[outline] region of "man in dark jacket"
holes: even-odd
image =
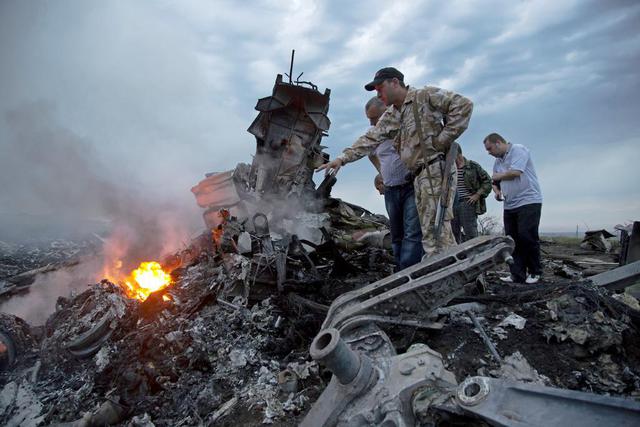
[[[456,159],[457,173],[457,179],[456,196],[453,209],[454,213],[454,218],[452,222],[452,230],[457,243],[461,243],[465,241],[478,236],[477,221],[477,216],[486,213],[486,197],[491,193],[492,185],[491,177],[479,164],[471,160],[466,159],[462,154],[461,148]]]

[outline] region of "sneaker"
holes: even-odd
[[[505,277],[500,277],[499,280],[505,283],[512,283],[514,282],[511,276],[503,276]]]
[[[528,275],[525,281],[528,284],[537,284],[540,279],[540,275]]]

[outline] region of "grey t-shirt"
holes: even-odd
[[[523,172],[519,177],[509,180],[501,180],[500,186],[504,199],[504,209],[513,209],[524,205],[536,203],[542,203],[542,195],[534,166],[529,151],[525,146],[518,144],[510,144],[510,148],[502,158],[496,158],[494,163],[493,172],[503,173],[509,170],[517,170]]]
[[[375,154],[379,159],[382,178],[385,186],[395,186],[407,183],[406,177],[410,173],[401,159],[394,146],[392,140],[386,140],[376,147]]]

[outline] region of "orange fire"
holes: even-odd
[[[130,275],[124,280],[125,290],[129,297],[138,299],[142,301],[146,300],[150,294],[165,288],[171,283],[171,278],[170,274],[163,271],[161,265],[154,261],[149,262],[142,262],[138,268],[132,271]]]

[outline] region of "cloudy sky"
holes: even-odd
[[[459,140],[466,154],[490,170],[493,160],[483,151],[482,137],[494,131],[531,149],[544,194],[542,231],[560,231],[606,227],[640,218],[640,78],[640,4],[636,1],[601,1],[431,0],[346,2],[338,1],[35,1],[1,0],[0,15],[0,212],[104,214],[104,195],[120,188],[154,200],[170,200],[184,207],[185,223],[201,221],[190,189],[206,172],[230,170],[239,162],[251,162],[255,139],[245,131],[255,116],[256,99],[270,95],[277,73],[288,72],[291,49],[297,50],[293,74],[331,91],[329,137],[322,141],[333,158],[367,129],[362,106],[372,94],[362,88],[382,66],[396,66],[411,86],[435,85],[458,92],[474,100],[475,108],[470,127]],[[333,194],[377,212],[384,212],[383,201],[372,188],[373,168],[365,159],[341,169]],[[500,215],[502,206],[493,200],[488,203],[490,214]]]

